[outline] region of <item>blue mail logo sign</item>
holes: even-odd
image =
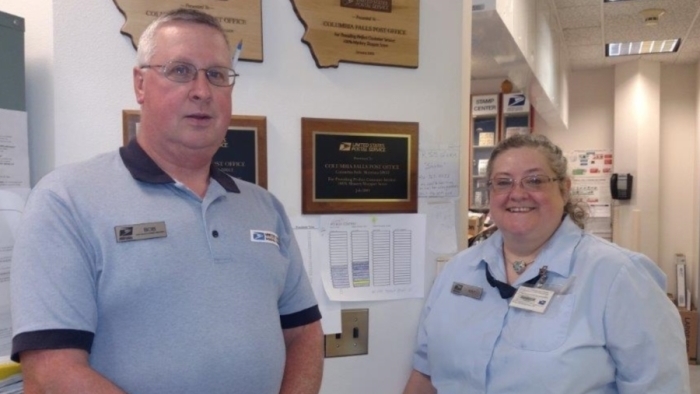
[[[509,98],[508,103],[508,107],[522,107],[525,103],[525,96],[523,95],[514,95]]]

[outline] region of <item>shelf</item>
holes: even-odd
[[[487,162],[499,143],[504,139],[507,131],[511,134],[532,133],[532,109],[526,96],[520,92],[512,94],[497,94],[472,96],[471,121],[471,127],[469,139],[470,164],[469,189],[469,200],[468,205],[470,211],[484,213],[489,211],[489,195],[488,178],[484,171],[487,166]],[[489,145],[478,145],[480,142],[489,143]]]

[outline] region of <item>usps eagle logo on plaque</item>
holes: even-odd
[[[350,142],[342,142],[339,147],[339,151],[351,151],[352,149],[352,143]]]
[[[250,230],[251,238],[251,242],[264,243],[270,243],[275,245],[279,248],[279,239],[278,235],[273,232],[264,230]]]

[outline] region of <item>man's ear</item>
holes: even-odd
[[[143,70],[137,67],[133,67],[133,77],[134,89],[136,100],[138,104],[143,104],[144,98],[144,79]]]

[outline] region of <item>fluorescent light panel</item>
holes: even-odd
[[[620,43],[608,43],[605,48],[607,57],[612,57],[630,55],[636,55],[660,53],[668,53],[677,52],[680,46],[681,39],[672,39],[668,40],[644,41]]]

